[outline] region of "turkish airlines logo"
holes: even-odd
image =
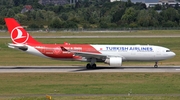
[[[19,26],[17,27],[15,27],[11,32],[11,38],[14,43],[26,43],[29,38],[29,34],[22,28],[24,27]]]

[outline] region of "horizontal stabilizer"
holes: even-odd
[[[24,44],[17,44],[9,43],[8,46],[10,48],[23,50],[24,51],[28,50],[28,47]]]

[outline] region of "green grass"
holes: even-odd
[[[73,97],[69,96],[70,97],[66,96],[61,96],[63,97],[52,97],[52,100],[179,100],[179,96],[73,96],[75,97],[71,96]],[[10,100],[48,100],[44,98],[46,97],[45,96],[43,97],[27,97],[19,98],[7,99]],[[0,99],[3,100],[8,100],[6,99]]]
[[[80,94],[79,96],[65,96],[67,95],[59,96],[52,96],[53,100],[103,100],[179,100],[180,88],[180,74],[178,73],[32,73],[24,73],[20,74],[16,73],[10,73],[4,74],[0,73],[0,100],[45,100],[46,94]],[[87,43],[94,44],[146,44],[163,46],[169,48],[176,53],[176,56],[172,59],[160,62],[160,66],[173,66],[180,65],[179,58],[180,60],[180,38],[175,38],[111,38],[89,39],[50,39],[36,39],[43,43],[63,43],[64,41],[72,43],[79,43],[83,44]],[[75,65],[82,66],[86,64],[85,62],[79,62],[59,61],[46,59],[38,57],[19,51],[11,49],[7,47],[7,43],[11,43],[11,39],[0,39],[0,66],[33,66],[44,65],[50,66],[69,65]],[[63,35],[61,36],[75,35],[73,36],[86,35],[149,35],[179,35],[180,30],[166,30],[160,31],[157,30],[153,31],[137,31],[133,32],[107,33],[99,33],[67,32],[45,33],[30,33],[34,36],[44,36],[42,35],[56,36]],[[130,66],[134,65],[143,66],[152,66],[155,62],[123,62],[123,66]],[[104,96],[107,94],[123,94],[123,96]],[[9,34],[5,33],[1,33],[0,36],[9,36]],[[87,94],[98,94],[100,95],[89,96]],[[133,92],[131,96],[127,96],[130,91]],[[139,95],[133,95],[134,94],[141,94]],[[81,94],[86,94],[82,96]]]
[[[46,95],[57,94],[57,96],[54,95],[55,100],[59,100],[60,98],[64,100],[73,99],[77,99],[79,98],[86,99],[86,98],[98,100],[100,99],[105,100],[109,100],[110,98],[123,99],[130,99],[134,100],[134,99],[138,100],[138,98],[146,99],[151,100],[155,100],[158,98],[162,98],[159,100],[162,100],[170,98],[176,100],[180,95],[180,85],[179,87],[180,81],[180,73],[37,73],[31,74],[33,73],[14,74],[8,73],[6,74],[0,74],[0,96],[6,96],[11,95],[12,98],[16,98],[16,96],[20,98],[26,97],[26,98],[30,98],[34,97],[41,98],[45,97]],[[116,96],[110,95],[112,96],[104,96],[107,94],[115,94]],[[128,96],[128,94],[131,90],[131,96]],[[70,94],[77,94],[77,97],[72,95]],[[88,96],[88,94],[93,94],[92,96]],[[14,100],[19,100],[21,99],[11,99]],[[58,94],[62,94],[59,97]],[[64,97],[63,94],[67,94]],[[178,96],[174,96],[175,93]],[[38,100],[43,100],[42,98]],[[123,94],[121,95],[116,95],[119,94]],[[22,99],[23,100],[27,99]]]
[[[48,36],[121,36],[136,35],[178,35],[180,34],[180,30],[140,30],[130,31],[132,32],[128,31],[122,31],[124,30],[117,32],[108,32],[100,31],[98,32],[94,31],[90,32],[78,31],[64,31],[48,32],[50,33],[44,32],[28,32],[33,36],[45,36],[43,35]],[[1,31],[0,36],[9,36],[9,33],[7,32],[2,32]]]

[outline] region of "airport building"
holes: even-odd
[[[131,2],[136,3],[138,2],[145,3],[147,8],[149,7],[153,7],[158,4],[162,5],[167,4],[174,6],[177,4],[180,4],[180,2],[178,2],[175,0],[131,0]],[[110,0],[111,2],[118,1],[129,1],[127,0]]]
[[[110,0],[110,2],[113,2],[118,0]]]
[[[179,6],[180,2],[178,2],[175,0],[157,0],[157,2],[145,2],[146,6],[149,7],[153,7],[158,4],[161,5],[167,4],[170,5],[175,6],[177,3]]]
[[[39,0],[39,3],[43,5],[52,4],[58,5],[71,4],[75,4],[75,3],[79,1],[77,0]]]
[[[180,2],[178,2],[175,0],[131,0],[131,2],[135,3],[139,2],[147,4],[146,5],[146,7],[153,7],[158,4],[162,5],[168,3],[168,4],[173,6],[177,4],[177,3],[180,4]],[[50,4],[60,5],[69,4],[75,4],[75,3],[79,1],[77,0],[39,0],[39,3],[43,5]],[[110,2],[121,1],[125,1],[125,2],[129,0],[110,0]]]

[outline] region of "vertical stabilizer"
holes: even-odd
[[[5,18],[5,22],[9,32],[11,36],[12,42],[15,44],[19,44],[17,43],[24,44],[39,44],[41,43],[37,41],[29,35],[29,34],[17,21],[13,18]]]

